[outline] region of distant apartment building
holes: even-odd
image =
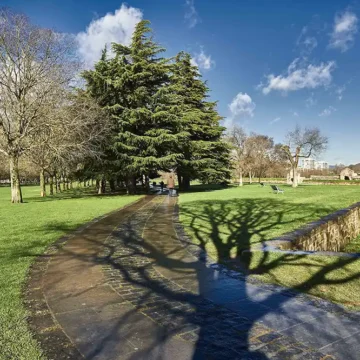
[[[323,161],[317,161],[313,159],[309,158],[303,158],[300,167],[303,170],[327,170],[329,169],[329,165],[327,162]]]
[[[304,158],[303,160],[302,158],[301,168],[304,170],[311,170],[315,169],[315,160],[310,158]]]
[[[328,170],[329,168],[329,164],[327,162],[323,161],[316,161],[315,164],[315,169],[318,170]]]

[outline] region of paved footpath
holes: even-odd
[[[32,318],[33,327],[49,358],[60,359],[92,359],[96,360],[133,359],[185,360],[190,359],[338,359],[351,360],[360,359],[360,318],[333,314],[282,292],[280,288],[273,290],[236,278],[207,265],[189,252],[179,239],[178,226],[174,226],[174,207],[177,199],[164,196],[148,196],[140,201],[91,224],[66,242],[46,263],[45,270],[34,277],[42,285],[40,290],[47,307]],[[45,325],[38,318],[49,312],[55,325]]]

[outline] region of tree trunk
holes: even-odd
[[[106,181],[103,177],[99,183],[98,194],[104,194],[106,190]]]
[[[294,188],[298,186],[298,180],[297,171],[297,167],[293,167],[293,178],[292,187],[294,187]]]
[[[240,171],[239,182],[239,186],[243,186],[243,173],[241,169]]]
[[[184,191],[185,190],[189,190],[190,188],[190,178],[187,176],[183,176],[182,182],[183,186]]]
[[[70,188],[70,182],[68,178],[66,178],[66,190],[69,190]]]
[[[115,180],[114,179],[110,179],[109,182],[109,184],[111,192],[115,192],[116,190],[115,184]]]
[[[49,193],[50,195],[54,195],[54,179],[52,175],[50,175],[49,180]]]
[[[141,178],[141,184],[142,188],[145,188],[145,175],[142,175]]]
[[[177,173],[178,183],[180,191],[181,190],[183,190],[183,183],[181,174],[178,172]]]
[[[136,194],[137,193],[136,186],[136,180],[137,180],[135,176],[133,176],[131,180],[131,185],[133,190],[133,194]]]
[[[252,173],[253,172],[249,171],[249,183],[252,184]]]
[[[149,176],[145,175],[145,187],[146,193],[149,193],[150,191],[150,181]]]
[[[62,189],[64,192],[66,189],[66,180],[65,176],[63,176]]]
[[[56,193],[61,193],[60,178],[56,175],[55,174],[55,179]]]
[[[94,181],[95,180],[91,179],[91,187],[95,186],[94,185]]]
[[[18,165],[18,157],[15,155],[11,155],[10,158],[10,167],[11,187],[11,202],[14,203],[21,203],[23,202],[22,195]]]
[[[42,197],[46,197],[46,191],[45,178],[44,169],[41,169],[40,172],[40,196]]]
[[[73,189],[73,183],[70,179],[69,184],[70,189]]]
[[[96,181],[95,187],[97,192],[99,191],[100,183],[100,182],[97,178]]]

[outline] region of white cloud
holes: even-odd
[[[331,114],[337,110],[337,109],[332,106],[328,106],[330,107],[324,109],[323,111],[318,114],[318,116],[322,117],[326,117],[331,115]]]
[[[303,42],[304,45],[308,50],[310,52],[317,47],[318,43],[315,37],[306,37]]]
[[[267,76],[267,85],[262,88],[263,93],[267,94],[274,90],[285,92],[294,91],[307,88],[313,89],[322,86],[326,86],[330,84],[332,80],[331,72],[335,69],[335,62],[331,61],[327,63],[322,63],[319,65],[314,65],[310,64],[308,65],[301,63],[299,58],[296,58],[289,66],[285,75],[277,75],[271,74]]]
[[[243,93],[239,92],[235,97],[229,105],[229,108],[231,113],[231,117],[233,118],[245,116],[252,117],[254,116],[254,112],[256,105],[251,98],[247,93]]]
[[[351,48],[354,42],[355,35],[358,31],[358,19],[355,13],[348,11],[346,11],[341,14],[336,15],[332,33],[330,39],[329,47],[341,50],[341,52],[344,52]]]
[[[78,33],[76,37],[79,44],[79,53],[87,68],[92,67],[94,63],[100,59],[101,53],[106,44],[108,48],[111,52],[111,42],[116,42],[126,45],[130,44],[132,35],[136,25],[142,18],[142,12],[138,9],[121,4],[123,5],[113,13],[108,13],[104,16],[91,22],[86,29],[86,31]]]
[[[343,94],[346,89],[346,86],[344,85],[339,87],[335,90],[335,91],[337,95],[339,101],[341,101],[343,97]]]
[[[202,48],[200,52],[195,54],[194,55],[191,60],[192,65],[196,66],[200,69],[198,70],[209,70],[215,66],[215,61],[212,60],[211,55],[206,55]]]
[[[200,21],[197,11],[195,7],[194,0],[186,0],[185,4],[186,8],[185,16],[185,20],[187,23],[189,28],[192,28],[196,26]]]
[[[277,117],[275,118],[268,123],[271,125],[281,120],[281,118],[279,117]]]
[[[299,114],[295,111],[293,111],[292,114],[293,116],[298,117],[299,117]]]
[[[305,35],[309,32],[307,26],[304,26],[302,29],[300,34],[297,40],[296,44],[301,50],[301,54],[304,56],[310,55],[310,54],[318,45],[317,39],[313,36]]]
[[[309,108],[317,104],[317,100],[314,97],[314,93],[310,93],[312,94],[305,100],[306,107]]]

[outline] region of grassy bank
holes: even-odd
[[[254,244],[267,240],[297,228],[311,221],[322,217],[334,211],[348,206],[360,200],[360,189],[356,186],[315,186],[307,185],[294,189],[284,185],[285,194],[274,195],[268,186],[262,187],[253,184],[252,186],[236,187],[220,190],[185,193],[180,196],[180,218],[194,242],[203,247],[211,256],[219,261],[227,260],[239,257],[246,271],[264,281],[279,284],[316,295],[352,307],[360,308],[360,259],[332,257],[298,256],[269,253],[258,253],[248,257],[240,256],[243,250],[250,247]],[[349,247],[355,252],[360,252],[360,241],[354,241]]]
[[[121,207],[136,200],[140,196],[97,196],[77,190],[61,194],[54,197],[39,198],[39,187],[27,186],[23,189],[25,204],[10,204],[10,188],[0,186],[0,290],[0,359],[27,359],[32,360],[41,359],[41,352],[28,330],[25,318],[26,312],[22,306],[21,291],[28,267],[36,256],[42,253],[47,246],[61,236],[96,217]]]

